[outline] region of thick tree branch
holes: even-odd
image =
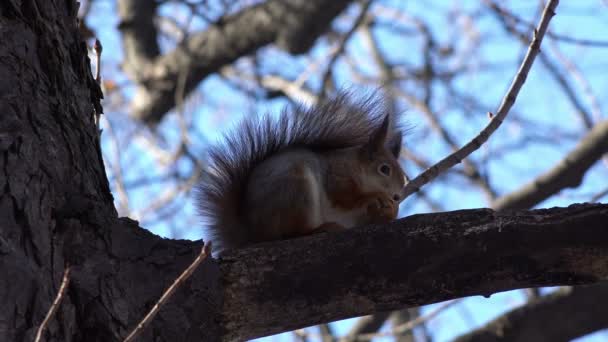
[[[274,42],[280,47],[292,53],[301,53],[308,50],[319,36],[326,31],[332,21],[352,1],[348,0],[325,1],[319,0],[270,0],[245,9],[233,15],[223,18],[220,23],[212,24],[204,31],[192,34],[174,50],[153,60],[148,57],[150,51],[154,54],[154,47],[149,44],[132,44],[125,41],[126,47],[135,47],[127,50],[126,57],[136,59],[126,63],[130,65],[137,65],[137,75],[131,75],[139,84],[132,106],[134,116],[148,123],[155,123],[161,120],[165,113],[175,106],[175,93],[179,77],[185,78],[185,94],[190,93],[203,79],[223,66],[266,45]],[[146,30],[128,30],[124,39],[130,39],[139,32]],[[122,11],[123,22],[126,14],[133,16],[132,11]],[[142,60],[146,62],[143,66],[137,63]]]
[[[118,11],[121,21],[118,28],[121,31],[124,56],[123,70],[136,81],[144,81],[140,77],[145,76],[145,71],[159,54],[160,50],[157,39],[157,30],[154,22],[156,15],[157,5],[157,1],[141,0],[126,0],[117,2],[118,7]]]
[[[458,342],[473,341],[497,341],[501,340],[518,341],[566,341],[608,327],[607,314],[597,311],[606,310],[606,306],[596,304],[608,297],[608,283],[595,286],[562,290],[556,294],[540,298],[500,317],[485,326],[470,332],[457,339]],[[593,129],[583,138],[571,152],[554,167],[519,189],[500,198],[494,203],[493,208],[499,210],[530,208],[565,188],[578,186],[589,168],[608,151],[608,120],[595,125]],[[567,322],[570,324],[549,325],[549,322]],[[546,326],[551,326],[551,329],[541,329]]]
[[[470,210],[411,216],[382,227],[370,226],[343,232],[265,244],[231,252],[220,259],[220,266],[224,287],[224,303],[222,309],[222,324],[228,340],[253,338],[329,321],[474,295],[490,295],[496,292],[519,288],[593,283],[608,278],[608,204],[587,204],[552,209],[498,213],[488,209]]]

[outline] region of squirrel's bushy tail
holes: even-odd
[[[270,156],[288,148],[297,147],[320,151],[357,146],[367,142],[371,133],[380,125],[386,115],[392,115],[392,131],[395,137],[401,137],[395,115],[391,114],[383,98],[376,93],[360,98],[353,97],[349,92],[344,91],[322,104],[308,109],[300,105],[285,109],[276,119],[268,115],[247,118],[226,134],[222,142],[209,148],[208,163],[197,191],[198,208],[207,226],[206,238],[212,241],[216,251],[242,246],[256,241],[256,231],[247,223],[244,202],[249,175],[256,166]]]

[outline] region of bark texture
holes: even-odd
[[[0,132],[0,300],[0,341],[31,341],[53,300],[66,264],[72,265],[72,281],[60,307],[44,335],[46,341],[118,341],[138,321],[170,283],[198,252],[201,243],[163,240],[138,227],[135,222],[117,217],[104,169],[93,114],[95,107],[99,112],[99,89],[92,78],[85,45],[78,33],[76,1],[59,0],[0,1]],[[178,295],[163,311],[141,340],[183,341],[218,337],[213,313],[222,296],[209,294],[217,289],[217,267],[208,262],[199,269],[206,277],[195,274],[184,290],[189,296]]]
[[[381,227],[369,226],[345,232],[268,244],[236,251],[222,258],[220,264],[224,290],[223,324],[228,337],[240,340],[360,315],[421,305],[472,295],[489,296],[496,292],[519,288],[593,283],[608,278],[608,205],[589,204],[551,209],[498,213],[488,209],[466,210],[435,214],[415,215]]]

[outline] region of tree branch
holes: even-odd
[[[42,338],[43,333],[47,327],[48,323],[55,313],[59,306],[67,289],[69,282],[70,266],[68,265],[65,269],[63,275],[61,284],[57,294],[43,321],[40,325],[37,330],[36,336],[34,340],[36,342],[40,342]]]
[[[482,327],[457,338],[454,342],[491,342],[505,341],[516,342],[539,341],[561,341],[565,342],[601,329],[608,327],[608,306],[601,304],[603,299],[608,297],[608,287],[606,283],[602,283],[589,286],[563,288],[553,293],[535,300],[511,311],[490,322]],[[558,329],[555,322],[559,322]]]
[[[584,176],[590,167],[596,163],[606,153],[608,153],[608,120],[603,122],[596,124],[590,132],[578,143],[574,149],[570,152],[552,168],[529,183],[524,185],[519,189],[497,199],[493,205],[494,210],[515,209],[530,208],[548,198],[554,194],[565,188],[576,187],[581,183]]]
[[[122,44],[125,56],[123,66],[125,72],[137,82],[143,81],[146,68],[149,68],[153,61],[160,53],[160,48],[158,44],[157,30],[154,21],[156,17],[157,1],[141,0],[125,0],[117,2],[120,21],[118,28],[121,32]]]
[[[555,9],[560,1],[557,0],[550,0],[546,5],[539,23],[537,27],[534,31],[534,36],[528,48],[527,52],[511,85],[504,97],[495,115],[487,126],[473,139],[458,150],[443,159],[408,183],[403,189],[401,198],[405,198],[417,191],[421,187],[436,178],[438,175],[459,163],[465,158],[482,146],[497,129],[508,114],[516,99],[519,92],[525,81],[534,61],[540,50],[540,45],[551,19],[555,14]]]
[[[415,215],[384,226],[369,226],[338,233],[326,234],[254,246],[230,252],[219,259],[223,285],[222,325],[226,340],[241,340],[273,334],[319,323],[474,295],[488,296],[496,292],[520,288],[593,283],[608,278],[608,204],[583,204],[564,208],[498,213],[488,209],[466,210],[435,214]]]
[[[134,341],[145,327],[152,321],[160,309],[171,297],[176,290],[182,284],[188,279],[200,264],[202,262],[211,254],[211,242],[207,242],[201,249],[200,253],[197,257],[180,275],[163,294],[161,297],[148,313],[123,341],[126,342]]]
[[[257,49],[274,42],[280,47],[292,53],[301,53],[308,50],[320,35],[325,32],[335,17],[347,7],[352,0],[338,0],[329,2],[320,0],[271,0],[249,7],[233,15],[223,18],[220,23],[212,24],[204,31],[192,34],[173,51],[152,60],[142,53],[136,52],[151,50],[144,48],[126,51],[125,57],[140,56],[147,62],[144,67],[136,61],[127,64],[137,66],[137,75],[131,75],[140,84],[132,101],[133,116],[149,123],[159,122],[167,111],[175,106],[175,92],[180,75],[186,75],[184,93],[188,94],[206,77],[220,68]],[[140,31],[131,30],[130,34],[135,34]]]
[[[595,286],[561,290],[557,293],[539,298],[499,317],[486,325],[459,337],[456,341],[460,342],[475,341],[496,341],[500,340],[519,341],[539,340],[556,341],[568,341],[573,338],[607,327],[608,323],[603,317],[608,317],[608,313],[598,313],[597,310],[608,310],[605,306],[587,305],[608,298],[608,284],[603,283]],[[529,183],[497,200],[492,206],[496,210],[528,209],[565,188],[578,186],[588,169],[608,151],[608,120],[596,125],[577,145],[570,153],[555,166]],[[570,324],[551,325],[554,321],[567,322]],[[536,331],[537,336],[531,337],[531,331]],[[550,325],[551,329],[542,328]]]
[[[392,312],[389,311],[385,312],[379,312],[369,316],[361,317],[354,325],[345,337],[339,340],[339,342],[359,342],[359,336],[363,334],[369,334],[377,332],[384,324],[389,317]]]

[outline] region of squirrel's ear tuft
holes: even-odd
[[[390,119],[389,115],[386,115],[381,124],[371,135],[367,144],[363,147],[367,152],[370,159],[374,159],[374,158],[377,153],[385,150],[387,141]]]
[[[376,151],[380,151],[384,149],[386,145],[388,134],[389,127],[390,123],[390,116],[386,115],[382,123],[372,134],[370,138],[370,144]]]
[[[391,152],[396,159],[398,159],[399,158],[402,146],[402,133],[400,132],[396,132],[391,138],[388,144],[388,147]]]

